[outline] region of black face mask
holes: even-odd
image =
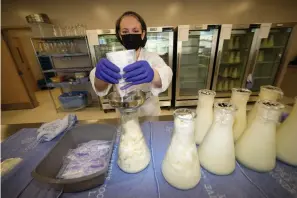
[[[135,49],[135,50],[139,49],[142,45],[143,41],[141,37],[141,34],[124,34],[126,35],[121,35],[122,41],[123,46],[128,50]]]

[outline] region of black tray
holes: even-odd
[[[111,148],[109,154],[109,164],[112,153],[117,131],[115,127],[110,125],[100,124],[91,124],[87,125],[82,125],[75,127],[66,133],[61,139],[55,146],[45,157],[37,166],[33,171],[32,176],[37,180],[41,182],[46,183],[57,190],[63,190],[63,192],[75,192],[87,190],[95,187],[104,183],[108,170],[109,165],[103,170],[94,174],[93,174],[79,178],[71,179],[57,179],[56,177],[63,163],[63,159],[66,155],[69,149],[77,148],[78,145],[92,140],[105,140],[112,141]]]

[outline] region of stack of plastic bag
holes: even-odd
[[[102,140],[93,140],[86,143],[81,144],[77,149],[69,150],[64,160],[62,167],[58,173],[57,178],[66,179],[70,179],[77,178],[93,174],[100,171],[104,169],[108,166],[108,161],[111,142]]]

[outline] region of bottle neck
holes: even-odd
[[[214,95],[210,95],[200,94],[199,97],[198,103],[199,107],[212,107],[214,102]]]
[[[235,104],[237,107],[246,106],[247,103],[249,99],[249,95],[235,94],[234,93],[231,97],[231,103]]]
[[[278,91],[276,90],[264,89],[260,91],[259,96],[259,100],[269,100],[276,101],[280,99],[281,97],[281,93]]]
[[[266,122],[273,122],[277,123],[279,120],[281,112],[279,108],[278,110],[276,109],[271,109],[266,107],[262,105],[258,105],[257,109],[257,113],[255,118],[254,120],[262,121],[264,120]]]
[[[177,141],[184,143],[193,143],[195,142],[194,133],[194,119],[186,120],[176,117],[174,121],[174,131],[173,138]]]
[[[219,108],[215,108],[214,115],[214,121],[219,124],[223,124],[226,125],[230,124],[232,126],[234,119],[234,112]]]

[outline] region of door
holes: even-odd
[[[8,35],[10,34],[6,34],[6,37],[9,48],[13,58],[16,64],[16,68],[20,77],[21,77],[31,101],[33,107],[37,107],[38,103],[37,99],[35,95],[35,91],[38,90],[37,83],[33,75],[29,64],[22,45],[20,37],[12,37]]]
[[[262,85],[274,85],[279,67],[280,67],[281,63],[292,29],[292,27],[282,27],[272,26],[267,36],[259,38],[258,44],[255,56],[255,58],[251,73],[253,81],[252,86],[250,89],[254,92],[259,92]]]
[[[107,29],[105,30],[87,30],[87,35],[89,46],[90,54],[91,52],[92,62],[93,66],[95,67],[99,60],[106,57],[106,53],[115,51],[119,51],[124,50],[124,48],[118,40],[117,40],[114,29]],[[104,109],[111,108],[111,107],[103,105],[104,104],[108,103],[107,95],[103,97],[100,97],[100,101]],[[110,89],[110,93],[114,90]]]
[[[203,89],[210,89],[213,66],[216,47],[217,41],[218,30],[218,26],[210,26],[204,25],[204,27],[196,26],[180,26],[178,27],[177,60],[177,66],[176,89],[176,100],[193,99],[198,99],[198,90]]]
[[[151,27],[147,28],[148,33],[147,34],[147,40],[146,44],[145,49],[150,52],[154,52],[158,54],[164,61],[169,67],[173,68],[173,39],[174,35],[172,27]],[[171,100],[172,89],[172,85],[170,85],[166,91],[162,93],[159,94],[159,100]]]
[[[252,47],[254,46],[257,40],[257,36],[259,29],[260,25],[239,25],[223,24],[221,30],[218,49],[216,65],[215,66],[214,78],[212,86],[212,90],[216,91],[216,97],[229,97],[231,94],[231,89],[235,87],[242,87],[243,83],[245,80],[246,69],[250,62],[250,59],[249,59]]]
[[[1,62],[2,66],[1,81],[1,89],[2,93],[1,104],[2,110],[9,110],[22,109],[33,108],[39,105],[38,104],[35,98],[32,98],[32,93],[34,97],[34,92],[30,93],[25,84],[22,74],[18,69],[6,43],[2,36],[1,43]]]

